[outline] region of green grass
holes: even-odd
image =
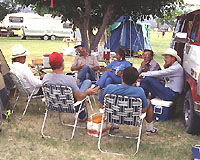
[[[68,142],[64,142],[60,140],[46,139],[41,138],[40,132],[43,119],[43,115],[37,110],[36,103],[31,103],[23,120],[19,121],[13,116],[10,117],[10,122],[4,120],[1,126],[3,130],[0,134],[0,159],[7,159],[11,160],[17,159],[22,160],[26,159],[37,160],[39,159],[44,160],[48,159],[52,160],[56,159],[83,160],[87,159],[90,160],[125,159],[130,160],[134,157],[117,156],[109,155],[100,153],[97,148],[97,138],[87,135],[86,130],[77,129],[73,140]],[[143,133],[141,139],[141,143],[139,152],[134,159],[141,160],[188,160],[192,159],[192,145],[200,143],[200,137],[188,134],[184,131],[183,118],[181,112],[177,117],[171,120],[164,122],[155,122],[155,127],[159,128],[159,134],[154,136],[148,136],[144,135],[145,123],[144,121]],[[60,40],[54,41],[44,41],[37,39],[29,39],[25,41],[20,40],[18,37],[10,38],[4,38],[0,37],[0,48],[3,52],[10,66],[12,61],[9,58],[11,52],[10,48],[16,44],[21,44],[31,52],[31,55],[27,57],[27,63],[31,63],[31,60],[37,58],[42,58],[43,54],[55,51],[61,52],[63,47],[69,46]],[[123,153],[127,152],[132,153],[136,146],[135,141],[120,139],[116,139],[105,136],[103,138],[103,148],[112,151],[119,151]],[[151,44],[155,54],[155,58],[162,66],[164,63],[162,55],[169,46],[171,38],[171,33],[166,33],[165,38],[158,38],[156,32],[151,32]],[[47,120],[47,124],[44,132],[62,138],[70,137],[71,129],[61,126],[58,122],[58,113],[52,113]],[[21,99],[19,105],[18,105],[14,114],[21,115],[25,105],[25,99]],[[68,72],[74,58],[70,56],[65,56],[65,72]],[[130,134],[136,131],[134,128],[120,127],[120,132]],[[139,67],[142,59],[134,58],[134,66]],[[14,99],[12,95],[8,107],[9,108],[13,107]],[[41,101],[39,106],[44,110],[45,106]],[[63,117],[66,121],[71,118],[64,114]],[[95,111],[98,111],[98,106],[95,106]]]

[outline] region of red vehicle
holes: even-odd
[[[184,106],[185,124],[185,128],[188,133],[195,134],[200,134],[200,9],[194,11],[187,14],[182,15],[178,17],[177,22],[170,46],[170,47],[175,49],[178,53],[182,60],[182,65],[184,69],[185,73],[185,77],[184,96],[185,94],[184,102]]]

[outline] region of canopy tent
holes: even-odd
[[[144,49],[151,49],[150,42],[149,44],[150,32],[150,25],[139,22],[135,22],[131,20],[131,18],[128,20],[127,21],[125,17],[121,17],[116,23],[108,27],[107,32],[110,32],[110,34],[108,33],[110,35],[107,42],[107,48],[111,50],[113,52],[117,50],[118,48],[123,47],[127,48],[130,51],[134,53],[136,53],[141,50],[142,51],[144,51]]]

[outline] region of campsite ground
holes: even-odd
[[[10,121],[3,120],[1,127],[3,130],[0,134],[0,159],[58,159],[74,159],[78,160],[93,159],[133,159],[133,157],[117,156],[103,154],[98,151],[97,146],[97,138],[87,135],[85,130],[78,129],[73,140],[66,142],[60,140],[46,139],[41,138],[40,132],[43,119],[43,115],[38,110],[34,101],[33,100],[23,120],[21,121],[17,120],[14,115],[17,115],[22,113],[25,103],[25,99],[21,99],[16,111],[15,114],[10,117]],[[188,134],[185,132],[183,122],[183,116],[180,110],[175,119],[164,122],[155,122],[155,126],[159,129],[159,134],[154,136],[146,136],[144,130],[142,135],[139,153],[136,155],[135,159],[140,160],[161,160],[159,159],[168,160],[179,160],[183,159],[188,160],[192,159],[192,145],[196,144],[200,144],[200,137]],[[27,59],[30,64],[31,60],[37,58],[41,58],[44,53],[50,53],[54,51],[61,52],[61,48],[68,45],[60,40],[61,41],[46,41],[31,39],[23,41],[15,37],[13,38],[0,38],[0,48],[3,52],[10,66],[12,61],[8,58],[11,53],[10,49],[13,45],[21,43],[25,47],[31,51],[31,55]],[[131,154],[135,148],[135,141],[115,139],[105,136],[103,143],[106,150],[126,152]],[[158,38],[156,32],[151,32],[151,44],[155,54],[155,59],[163,66],[163,60],[161,55],[169,46],[171,37],[171,33],[166,33],[165,38]],[[60,137],[69,137],[71,130],[67,128],[63,127],[58,124],[57,113],[52,113],[46,126],[46,133]],[[65,56],[65,72],[70,72],[69,68],[71,65],[74,57]],[[130,129],[126,127],[121,127],[120,132],[131,134]],[[8,107],[8,108],[12,108],[14,101],[13,92]],[[134,66],[139,67],[141,60],[134,58]],[[39,102],[43,111],[45,106],[42,102]],[[98,106],[94,106],[96,112],[98,110]],[[131,128],[134,132],[136,130]],[[145,122],[144,124],[144,128],[145,130]]]

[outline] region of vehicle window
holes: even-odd
[[[197,42],[198,34],[199,25],[200,19],[200,15],[197,15],[195,18],[192,29],[190,37],[191,42]]]
[[[177,23],[175,27],[174,32],[180,32],[181,31],[181,27],[183,22],[183,17],[179,17]]]
[[[23,23],[23,17],[9,17],[9,22],[19,23]]]

